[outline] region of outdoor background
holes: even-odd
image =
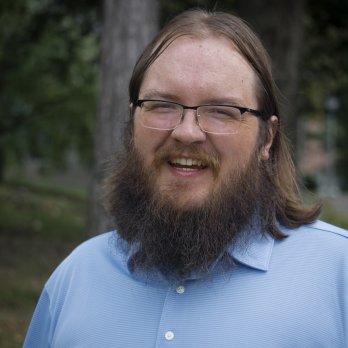
[[[120,144],[120,134],[127,116],[127,86],[133,64],[145,45],[162,25],[182,10],[196,6],[211,9],[221,9],[243,16],[259,34],[272,57],[275,77],[282,93],[282,121],[286,125],[300,177],[304,180],[303,193],[308,202],[320,197],[324,204],[322,219],[348,229],[348,20],[348,0],[236,0],[224,1],[106,0],[102,1],[82,0],[1,0],[0,9],[0,348],[21,347],[33,311],[45,281],[61,260],[80,242],[109,228],[109,223],[104,214],[100,201],[100,187],[105,165]]]

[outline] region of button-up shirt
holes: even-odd
[[[132,273],[127,268],[128,255],[117,247],[117,232],[106,233],[81,244],[56,270],[45,285],[31,323],[24,346],[35,348],[45,347],[66,348],[80,347],[107,348],[111,347],[128,348],[233,348],[348,348],[348,232],[322,222],[293,229],[280,228],[288,237],[279,242],[266,235],[257,232],[248,245],[230,250],[236,265],[229,273],[214,272],[214,267],[208,278],[194,277],[176,284]]]

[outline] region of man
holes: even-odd
[[[106,201],[117,230],[94,238],[81,245],[58,267],[45,286],[33,318],[24,347],[191,347],[341,348],[348,347],[348,232],[316,220],[320,211],[319,207],[304,207],[297,188],[293,166],[283,134],[274,85],[266,52],[257,37],[240,19],[225,13],[209,13],[199,10],[192,10],[179,15],[166,26],[145,50],[136,64],[130,84],[130,121],[125,133],[124,147],[106,184]]]

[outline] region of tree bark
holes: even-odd
[[[104,19],[101,49],[101,79],[99,104],[95,142],[95,168],[91,188],[87,224],[87,231],[89,235],[97,234],[110,228],[110,223],[103,208],[101,200],[101,184],[104,177],[104,166],[120,145],[122,132],[128,116],[128,84],[132,70],[138,56],[157,31],[158,27],[158,5],[157,0],[104,0]]]
[[[295,150],[296,150],[297,108],[296,104],[298,92],[299,76],[299,65],[301,57],[301,53],[303,30],[303,23],[305,12],[305,0],[294,0],[290,1],[286,0],[236,0],[236,8],[239,15],[250,23],[261,38],[272,59],[275,78],[282,95],[281,102],[282,121],[285,125],[288,135],[292,141]]]

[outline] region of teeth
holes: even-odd
[[[184,166],[202,166],[203,164],[201,160],[199,160],[188,158],[176,158],[171,160],[171,163],[176,164],[178,164]]]

